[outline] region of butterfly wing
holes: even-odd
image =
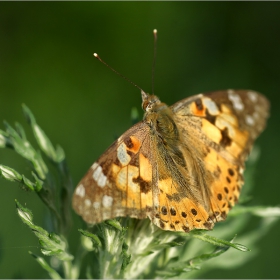
[[[87,223],[92,224],[116,217],[127,216],[133,217],[141,219],[146,217],[152,206],[152,194],[151,190],[152,172],[152,168],[149,156],[150,147],[149,128],[145,123],[139,122],[127,131],[107,149],[107,150],[91,167],[79,184],[74,193],[72,203],[75,210]]]
[[[198,196],[203,192],[206,203],[202,204],[208,215],[207,222],[224,220],[228,212],[237,201],[243,184],[243,177],[244,163],[252,147],[253,142],[265,127],[269,112],[269,102],[265,97],[258,93],[246,90],[228,90],[196,95],[178,102],[171,107],[174,113],[174,119],[182,137],[181,140],[186,149],[192,146],[192,153],[199,165],[202,164],[202,169],[197,171],[200,183],[197,187],[201,189]],[[195,208],[195,213],[202,212]],[[197,224],[193,226],[197,229]]]

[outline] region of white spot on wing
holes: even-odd
[[[85,199],[85,201],[84,202],[86,207],[92,206],[91,205],[91,201],[89,199]]]
[[[246,115],[245,117],[245,121],[248,125],[252,126],[256,123],[255,122],[254,118],[249,115]]]
[[[219,110],[215,102],[209,98],[205,97],[206,98],[202,98],[203,105],[204,104],[207,108],[208,110],[211,115],[217,115],[219,114]]]
[[[252,91],[248,91],[247,95],[248,93],[248,97],[252,102],[256,102],[258,97],[257,93]]]
[[[97,162],[94,162],[92,166],[90,167],[94,170],[99,166]]]
[[[85,189],[83,185],[84,184],[80,184],[77,188],[75,192],[76,194],[77,195],[81,197],[84,197],[85,193]]]
[[[229,98],[232,102],[234,109],[236,109],[238,111],[242,111],[244,108],[244,104],[243,104],[241,99],[239,95],[237,94],[232,90],[228,90],[227,93],[228,91],[228,96]]]
[[[104,195],[102,201],[103,206],[106,207],[111,207],[113,202],[113,198],[110,196]]]
[[[95,169],[92,176],[95,181],[96,181],[98,186],[100,187],[104,187],[106,185],[107,177],[103,174],[102,169],[102,167],[96,163],[92,166],[92,168],[94,167]]]
[[[231,138],[234,138],[235,136],[235,130],[233,126],[228,123],[228,120],[225,120],[225,119],[221,117],[217,117],[216,120],[215,124],[219,129],[224,130],[226,128],[228,129],[228,133]]]
[[[126,145],[123,143],[118,147],[117,152],[117,156],[121,164],[124,166],[128,165],[131,159],[131,158],[127,153],[126,149]]]
[[[93,175],[92,176],[95,181],[97,181],[99,177],[102,172],[102,170],[101,166],[98,166],[93,173]]]
[[[95,209],[99,209],[100,207],[100,202],[95,202],[94,201],[93,206]]]
[[[105,186],[107,181],[107,177],[102,173],[101,174],[99,177],[98,181],[97,182],[99,187],[104,187]]]
[[[139,186],[139,185],[132,180],[134,179],[135,177],[136,179],[139,174],[139,169],[137,167],[133,166],[128,166],[127,179],[129,188],[134,192],[138,192],[140,191]]]

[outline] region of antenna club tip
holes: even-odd
[[[93,53],[93,56],[97,58],[98,58],[98,54],[97,53]]]
[[[157,34],[157,29],[154,29],[153,32],[155,34]]]

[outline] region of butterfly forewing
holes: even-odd
[[[92,166],[88,172],[78,185],[73,196],[73,206],[76,211],[88,223],[93,224],[108,219],[121,216],[128,216],[142,219],[148,217],[160,228],[167,230],[188,232],[193,229],[211,229],[215,222],[224,220],[228,212],[238,200],[243,181],[244,162],[250,151],[254,140],[264,128],[269,111],[269,103],[265,97],[258,93],[246,90],[227,90],[192,96],[178,102],[169,108],[159,101],[157,97],[142,93],[144,108],[146,112],[143,121],[135,125],[121,136]]]
[[[152,206],[151,184],[152,176],[152,167],[150,164],[149,153],[146,152],[150,150],[150,139],[148,136],[148,126],[141,121],[126,132],[108,148],[106,152],[93,164],[88,172],[80,182],[77,187],[73,197],[73,207],[78,214],[81,215],[86,222],[92,224],[115,217],[124,216],[129,216],[141,219],[147,217],[147,212]]]

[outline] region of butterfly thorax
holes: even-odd
[[[142,106],[145,111],[144,120],[150,127],[153,132],[156,133],[163,142],[165,144],[168,146],[174,146],[179,139],[179,133],[176,125],[174,121],[173,114],[172,110],[166,104],[161,102],[157,96],[153,95],[149,95],[143,92],[142,93],[142,100],[143,98]]]

